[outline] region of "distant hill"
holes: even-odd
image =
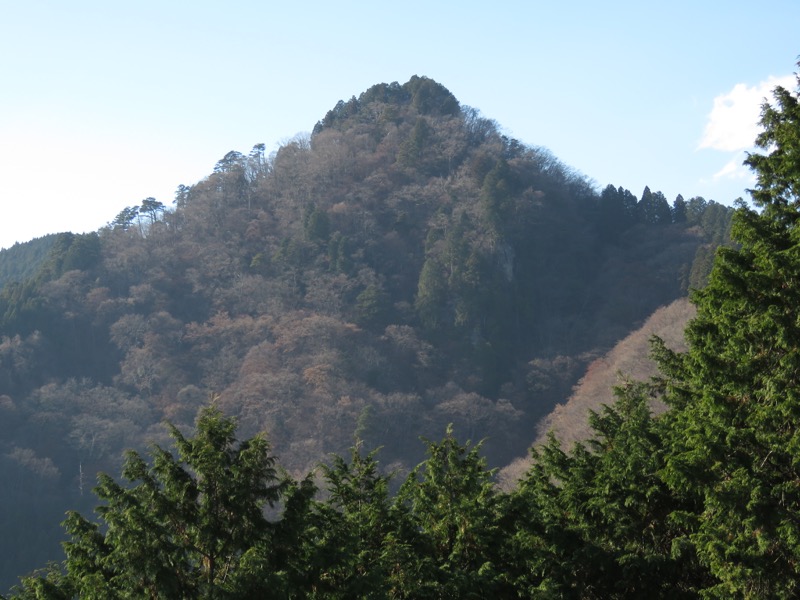
[[[7,282],[19,282],[31,277],[35,274],[53,246],[58,234],[51,234],[22,243],[15,243],[12,247],[5,249],[0,249],[0,290]]]
[[[349,447],[356,435],[368,447],[382,447],[379,457],[385,470],[407,471],[423,458],[418,436],[439,439],[450,422],[459,438],[483,439],[490,464],[500,466],[526,451],[542,418],[567,397],[590,363],[644,322],[655,309],[682,297],[707,274],[715,246],[727,241],[731,209],[699,197],[669,200],[646,187],[639,196],[613,184],[601,189],[547,151],[504,136],[496,123],[460,103],[443,85],[421,76],[403,83],[379,84],[333,107],[308,135],[298,136],[269,156],[261,143],[248,152],[228,151],[204,180],[180,188],[170,207],[151,197],[122,211],[97,233],[57,235],[46,258],[0,290],[0,475],[17,484],[0,489],[0,508],[18,518],[0,523],[0,535],[15,555],[0,557],[0,583],[58,556],[57,537],[35,523],[57,526],[66,508],[89,510],[87,489],[98,470],[117,473],[123,450],[165,440],[163,419],[190,429],[198,408],[212,401],[239,421],[241,437],[265,430],[283,465],[299,475]]]

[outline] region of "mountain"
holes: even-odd
[[[123,450],[167,441],[163,420],[190,429],[199,408],[211,402],[238,420],[242,438],[264,430],[283,466],[302,475],[333,453],[343,453],[357,436],[368,447],[379,447],[382,468],[407,472],[424,457],[418,436],[439,439],[449,423],[460,438],[488,439],[482,449],[496,467],[525,452],[541,418],[566,399],[588,364],[637,327],[656,309],[683,296],[707,276],[715,246],[727,242],[731,209],[699,197],[672,202],[646,187],[640,199],[626,189],[609,185],[603,190],[544,150],[504,136],[494,122],[460,103],[443,85],[421,76],[404,83],[380,84],[332,108],[307,136],[298,136],[267,157],[262,143],[246,154],[229,151],[202,182],[179,188],[172,208],[150,197],[118,214],[106,227],[92,234],[58,234],[47,257],[26,278],[6,283],[0,293],[0,474],[16,484],[0,490],[0,507],[19,518],[0,524],[4,547],[2,583],[57,556],[57,526],[66,508],[88,509],[96,472],[118,472]]]

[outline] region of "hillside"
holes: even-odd
[[[0,251],[0,289],[9,282],[19,282],[34,276],[49,253],[58,236],[57,234],[51,234],[23,243],[16,243],[11,247]]]
[[[564,445],[569,446],[574,442],[587,439],[590,431],[588,420],[588,410],[599,411],[603,404],[610,405],[614,402],[614,388],[628,381],[648,381],[657,374],[657,366],[650,356],[650,340],[654,336],[661,338],[668,347],[676,351],[686,351],[683,334],[688,321],[694,316],[695,310],[685,297],[655,311],[641,327],[624,338],[609,352],[592,362],[566,402],[557,406],[539,425],[539,434],[534,443],[544,443],[548,432],[552,431]]]
[[[533,442],[534,446],[545,444],[551,432],[565,449],[571,448],[576,442],[586,442],[593,433],[589,420],[590,412],[600,413],[604,405],[611,406],[615,401],[614,389],[628,382],[648,381],[658,374],[656,362],[650,356],[652,336],[656,336],[662,339],[669,348],[679,352],[685,351],[684,329],[695,313],[694,307],[687,298],[681,298],[666,306],[657,309],[644,323],[641,327],[628,335],[602,356],[592,361],[565,401],[557,405],[537,426],[537,434]],[[504,488],[510,490],[527,471],[533,462],[530,456],[517,458],[499,472],[499,478]],[[665,405],[654,401],[652,408],[655,413],[662,411]]]
[[[123,450],[166,440],[163,419],[189,429],[199,408],[211,400],[239,422],[242,437],[265,430],[282,465],[301,476],[333,452],[343,453],[357,435],[369,447],[379,447],[382,467],[406,472],[423,458],[419,435],[438,440],[450,422],[459,438],[487,439],[484,449],[492,465],[502,465],[528,448],[540,419],[566,398],[588,364],[637,327],[656,309],[681,297],[707,275],[714,247],[727,241],[731,210],[699,197],[672,201],[646,187],[640,198],[621,187],[608,186],[602,190],[546,151],[503,136],[495,123],[463,105],[442,85],[421,76],[402,84],[380,84],[336,106],[316,124],[312,134],[291,140],[269,157],[259,143],[247,154],[229,151],[202,182],[179,187],[172,207],[150,198],[123,211],[94,234],[61,234],[35,273],[0,290],[0,474],[17,484],[0,491],[0,507],[20,518],[0,525],[0,535],[16,555],[2,557],[1,583],[53,557],[59,519],[67,507],[85,508],[97,470],[118,471]]]

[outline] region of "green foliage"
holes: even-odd
[[[139,207],[127,207],[120,211],[110,224],[112,228],[125,231],[129,230],[133,225],[133,223],[137,218],[139,214]]]
[[[84,296],[89,275],[97,272],[101,258],[101,242],[97,233],[81,234],[62,233],[56,236],[46,257],[40,264],[35,275],[19,282],[10,283],[0,290],[0,334],[10,337],[21,335],[27,337],[37,332],[55,352],[58,359],[50,363],[39,374],[40,382],[51,376],[83,377],[98,364],[114,356],[102,355],[107,350],[103,340],[95,338],[92,324],[94,317],[88,314]],[[9,392],[20,390],[3,390]]]
[[[687,204],[682,195],[679,193],[674,202],[671,210],[672,214],[672,221],[675,223],[685,223],[688,217],[687,208]]]
[[[398,159],[404,166],[411,167],[418,167],[424,158],[426,150],[433,132],[431,127],[427,122],[425,118],[421,117],[417,120],[408,138],[402,146],[398,155]]]
[[[23,281],[35,275],[58,237],[58,234],[51,234],[23,243],[16,243],[12,247],[0,250],[0,291],[7,283]]]
[[[368,112],[370,107],[376,104],[384,104],[388,107],[410,105],[419,115],[442,116],[457,116],[460,111],[459,101],[444,86],[428,78],[414,75],[407,83],[401,85],[396,82],[389,84],[378,84],[368,89],[357,98],[353,97],[347,102],[340,100],[334,108],[326,114],[325,118],[317,123],[313,133],[317,135],[326,129],[338,126],[359,118],[363,112]]]
[[[347,236],[343,236],[340,232],[335,232],[331,237],[328,244],[328,257],[330,268],[333,272],[348,273],[353,269],[353,263],[350,257],[348,249],[348,240]]]
[[[51,249],[36,278],[40,282],[56,279],[68,271],[75,270],[89,271],[96,266],[101,257],[101,245],[99,235],[95,233],[81,234],[63,233],[58,235]]]
[[[511,546],[514,559],[526,558],[516,566],[518,583],[529,589],[566,590],[577,587],[577,597],[606,598],[654,597],[663,598],[695,597],[697,585],[705,576],[691,553],[675,553],[686,533],[670,515],[693,507],[690,502],[672,493],[659,476],[665,462],[662,424],[650,415],[648,387],[640,384],[619,388],[617,403],[590,417],[594,436],[587,445],[578,444],[569,454],[563,451],[553,437],[545,447],[534,452],[535,462],[519,489],[512,496],[512,506],[526,518],[518,518]]]
[[[484,178],[481,193],[481,199],[487,220],[496,235],[502,238],[502,225],[507,219],[513,190],[507,161],[501,160],[495,166]]]
[[[330,235],[330,221],[326,212],[319,209],[312,204],[307,209],[304,221],[305,232],[309,240],[313,241],[326,242]]]
[[[480,445],[471,448],[458,443],[453,435],[452,428],[448,428],[445,439],[439,443],[427,442],[428,459],[412,471],[399,493],[398,500],[406,505],[413,528],[418,532],[412,543],[420,561],[415,568],[423,574],[418,589],[413,592],[412,597],[451,598],[477,598],[496,597],[502,586],[502,576],[494,552],[501,539],[498,524],[498,499],[484,460],[479,455]]]
[[[403,87],[410,92],[412,105],[422,114],[441,115],[455,115],[459,113],[459,104],[455,97],[442,85],[426,77],[413,76]]]
[[[69,600],[76,597],[76,591],[68,579],[64,575],[61,568],[57,564],[52,564],[43,569],[21,579],[20,585],[16,586],[11,597],[20,600]]]
[[[395,534],[396,518],[390,506],[388,489],[389,477],[380,474],[375,458],[376,450],[362,456],[359,442],[351,450],[350,463],[335,455],[331,466],[323,465],[322,470],[329,496],[325,502],[315,502],[310,518],[312,537],[306,554],[307,562],[302,568],[308,578],[306,585],[313,590],[309,598],[386,598],[394,585],[393,578],[398,541]]]
[[[601,191],[598,206],[599,212],[598,223],[600,236],[605,241],[616,242],[621,234],[633,225],[637,216],[636,212],[637,198],[628,190],[617,188],[610,184]]]
[[[369,326],[378,326],[384,323],[389,311],[389,297],[382,289],[379,285],[371,284],[356,296],[356,310],[358,323]]]
[[[153,464],[150,468],[135,451],[128,454],[122,476],[134,486],[124,487],[105,474],[100,476],[96,494],[105,503],[96,509],[103,523],[102,527],[73,512],[68,515],[65,527],[71,539],[65,545],[68,580],[80,597],[218,597],[236,583],[244,557],[267,533],[269,526],[263,515],[264,506],[274,506],[286,486],[278,480],[266,441],[258,436],[235,446],[235,423],[214,409],[206,409],[198,416],[196,437],[186,438],[174,427],[170,427],[178,457],[156,446],[153,450]]]
[[[155,446],[150,467],[136,452],[129,452],[122,475],[132,485],[123,486],[102,474],[95,494],[104,502],[97,510],[102,523],[94,523],[72,511],[64,524],[69,535],[64,572],[56,566],[23,579],[12,597],[17,598],[365,598],[466,598],[501,597],[512,592],[497,565],[499,498],[477,447],[461,446],[449,431],[443,443],[428,443],[429,458],[410,475],[395,500],[389,497],[389,477],[380,473],[375,451],[362,455],[359,442],[352,448],[349,462],[335,455],[331,465],[322,467],[328,495],[324,501],[312,500],[316,489],[308,479],[298,482],[279,480],[265,440],[258,436],[235,445],[235,423],[212,407],[200,411],[195,437],[187,438],[170,425],[177,456]],[[263,511],[283,500],[283,509],[278,520],[266,521]]]
[[[143,200],[139,209],[139,214],[147,215],[151,225],[160,219],[159,218],[165,212],[165,206],[154,198],[153,197],[149,197]]]
[[[672,222],[672,214],[668,202],[665,197],[661,192],[653,192],[646,186],[643,192],[642,197],[637,206],[637,210],[639,214],[639,220],[647,224],[654,225],[664,225]]]
[[[662,352],[662,367],[669,383],[671,438],[665,474],[672,488],[704,500],[691,539],[700,559],[720,581],[705,591],[707,597],[743,598],[790,597],[797,595],[800,528],[797,466],[800,462],[795,423],[800,413],[797,373],[800,336],[795,312],[800,301],[800,260],[797,228],[800,173],[800,111],[796,95],[779,88],[775,94],[777,106],[764,106],[761,124],[765,127],[756,144],[769,153],[752,155],[746,160],[758,177],[753,199],[760,212],[741,204],[733,217],[733,237],[740,247],[719,249],[708,285],[693,295],[699,313],[686,332],[690,350],[682,356]]]
[[[431,329],[437,329],[441,323],[446,291],[442,265],[435,259],[431,258],[425,262],[420,273],[418,288],[415,300],[415,307],[424,325]]]

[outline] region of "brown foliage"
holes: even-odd
[[[613,388],[627,380],[646,381],[657,374],[656,365],[649,356],[649,341],[653,335],[662,338],[669,347],[678,351],[686,349],[683,334],[687,323],[695,314],[694,306],[686,299],[680,299],[658,310],[650,316],[642,327],[621,340],[612,350],[591,364],[565,404],[561,404],[543,421],[537,442],[542,442],[544,433],[552,430],[563,443],[568,445],[577,440],[585,439],[589,431],[586,419],[589,410],[599,410],[602,404],[613,404]]]

